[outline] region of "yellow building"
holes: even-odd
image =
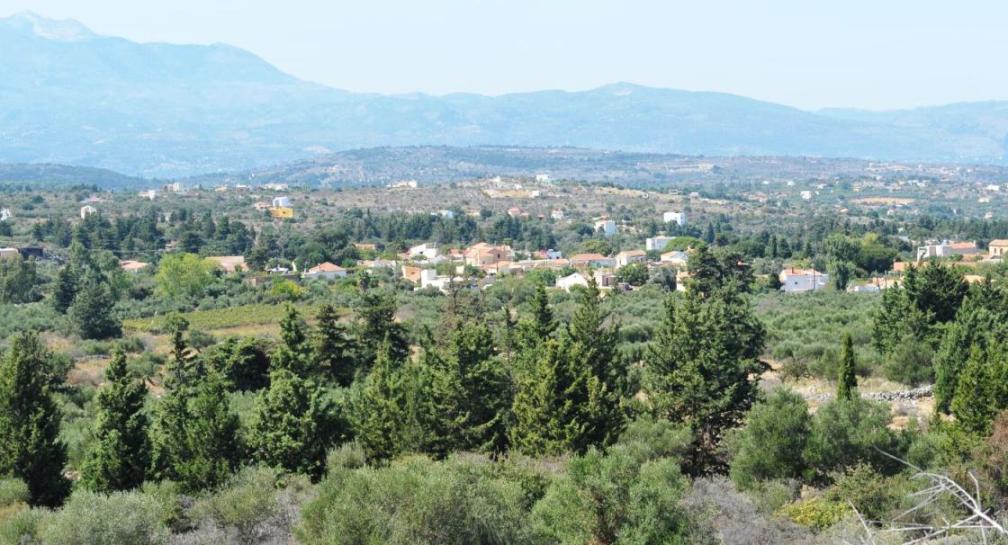
[[[294,209],[291,207],[274,207],[270,209],[271,217],[279,219],[292,219],[294,216]]]

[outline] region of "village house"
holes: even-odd
[[[325,279],[329,280],[337,278],[342,278],[347,276],[347,270],[344,268],[329,262],[325,262],[310,268],[302,274],[302,277],[306,279]]]
[[[564,219],[564,211],[559,209],[553,209],[550,213],[550,218],[555,221],[559,221]]]
[[[523,213],[522,209],[518,207],[512,207],[507,210],[507,213],[510,217],[515,218],[522,217]]]
[[[599,268],[611,268],[615,266],[615,260],[597,253],[584,253],[574,255],[569,258],[570,265],[575,268],[586,268],[590,267]]]
[[[593,271],[593,277],[598,288],[611,288],[617,286],[617,278],[613,271],[609,269],[597,269]]]
[[[432,260],[439,256],[439,250],[436,244],[430,243],[424,243],[412,247],[408,249],[406,254],[408,259],[417,260],[417,259]]]
[[[511,247],[506,245],[492,245],[484,242],[480,242],[469,247],[463,252],[464,264],[476,267],[483,267],[489,265],[493,265],[499,262],[513,259],[514,253]]]
[[[918,247],[917,254],[917,261],[932,258],[939,258],[957,256],[970,257],[978,254],[979,250],[975,242],[971,241],[959,241],[953,242],[947,241],[943,241],[939,243],[931,243]]]
[[[5,247],[0,249],[0,260],[13,259],[20,258],[20,253],[18,249],[13,247]]]
[[[648,251],[663,251],[666,247],[673,239],[673,237],[663,236],[658,236],[654,237],[648,238],[645,241],[645,249]]]
[[[1006,250],[1008,250],[1008,239],[996,239],[991,241],[988,245],[989,258],[996,259],[1000,259],[1004,257]]]
[[[573,287],[577,286],[588,287],[588,282],[585,276],[578,272],[576,272],[556,280],[556,287],[568,292],[570,292]]]
[[[782,285],[781,289],[787,293],[799,293],[824,289],[828,285],[829,279],[829,275],[812,269],[802,269],[789,267],[782,270],[779,274],[779,279]]]
[[[384,269],[388,268],[393,269],[397,266],[397,262],[392,260],[376,259],[374,260],[363,260],[358,263],[359,266],[365,269],[373,270],[378,269]]]
[[[414,284],[419,284],[421,279],[422,268],[418,266],[403,265],[401,269],[402,275],[404,279]]]
[[[594,230],[597,232],[602,232],[603,235],[607,237],[611,237],[615,235],[617,231],[616,225],[614,221],[610,219],[599,219],[594,224]]]
[[[622,251],[616,254],[615,259],[615,268],[617,269],[631,264],[640,263],[645,263],[647,259],[647,255],[645,251],[641,250],[629,250],[627,251]]]
[[[686,216],[685,212],[670,211],[663,213],[663,223],[674,223],[679,226],[683,226],[686,225]]]
[[[685,251],[674,250],[674,251],[667,252],[660,255],[660,262],[662,263],[671,265],[677,267],[685,267],[688,263],[689,254]]]
[[[86,205],[82,207],[81,206],[79,214],[81,219],[83,220],[92,215],[96,214],[98,211],[94,206]]]

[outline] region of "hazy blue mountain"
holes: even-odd
[[[621,83],[583,92],[546,91],[490,97],[466,94],[440,96],[359,94],[338,90],[292,78],[247,51],[225,45],[140,44],[118,38],[99,36],[74,21],[52,21],[29,13],[0,20],[0,161],[66,163],[95,166],[143,176],[171,176],[227,170],[242,170],[334,151],[379,146],[421,145],[488,145],[573,146],[631,151],[721,155],[813,155],[920,161],[1004,162],[1008,116],[1006,103],[977,103],[901,112],[870,113],[839,110],[812,112],[727,94],[656,89]]]

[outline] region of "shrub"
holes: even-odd
[[[861,463],[868,463],[877,470],[888,473],[900,470],[900,464],[890,456],[903,457],[905,449],[897,435],[888,428],[890,417],[888,404],[858,398],[847,400],[835,400],[821,406],[812,420],[811,432],[805,451],[806,462],[822,479],[830,472],[842,471]]]
[[[245,468],[233,477],[224,487],[212,494],[199,500],[193,508],[194,517],[228,531],[233,530],[241,543],[250,543],[256,526],[264,522],[276,513],[279,507],[276,491],[279,476],[275,470],[264,468]]]
[[[11,514],[0,519],[0,543],[7,545],[33,545],[38,543],[40,531],[44,520],[51,514],[47,510],[41,509],[18,507]]]
[[[451,458],[443,463],[420,457],[411,457],[392,462],[388,467],[335,471],[321,482],[318,498],[305,506],[297,536],[304,545],[332,545],[343,544],[366,545],[468,545],[474,543],[516,544],[529,542],[527,513],[522,507],[522,490],[518,484],[499,478],[487,478],[483,465],[493,463],[482,459]]]
[[[120,492],[107,495],[79,491],[74,493],[61,510],[53,513],[42,530],[42,542],[48,545],[160,545],[168,543],[168,530],[160,520],[161,509],[157,500],[138,492]]]
[[[878,521],[887,520],[889,514],[901,505],[909,492],[909,483],[903,475],[887,477],[879,474],[871,467],[865,464],[860,464],[835,477],[835,482],[827,491],[825,495],[827,500],[853,505],[865,520]]]
[[[764,402],[757,403],[749,413],[744,427],[729,436],[728,444],[731,455],[730,474],[733,481],[742,489],[751,489],[761,480],[796,478],[801,477],[806,465],[802,455],[809,437],[811,421],[806,402],[799,395],[780,387]]]
[[[26,502],[28,498],[28,490],[27,486],[22,480],[14,478],[5,478],[0,480],[0,507],[5,507],[17,503]]]
[[[350,442],[331,449],[327,456],[326,466],[327,472],[332,473],[337,471],[357,469],[365,466],[367,462],[367,457],[362,447],[357,442]]]
[[[778,511],[778,515],[788,518],[797,524],[818,530],[824,530],[838,523],[851,514],[849,506],[842,502],[828,500],[822,497],[811,498],[791,503],[786,505]]]
[[[679,505],[688,481],[682,476],[677,458],[665,458],[643,461],[632,448],[617,444],[605,454],[593,449],[584,455],[571,460],[567,473],[552,484],[543,499],[535,505],[532,514],[537,534],[550,543],[630,543],[643,545],[671,543],[680,540],[689,533],[691,526],[689,518]]]
[[[668,421],[648,418],[639,418],[630,422],[619,438],[619,443],[634,449],[638,450],[638,456],[642,459],[653,459],[661,457],[672,457],[679,458],[689,453],[692,443],[692,432],[688,427],[672,423]]]

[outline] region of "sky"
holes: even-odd
[[[151,0],[0,0],[0,17],[29,9],[49,18],[74,18],[100,34],[120,36],[140,42],[225,43],[248,49],[288,73],[307,80],[357,92],[445,94],[455,92],[496,94],[547,89],[581,90],[620,81],[660,87],[727,92],[809,109],[828,107],[893,109],[962,101],[1008,99],[1008,1],[850,0],[839,1],[679,0]]]

